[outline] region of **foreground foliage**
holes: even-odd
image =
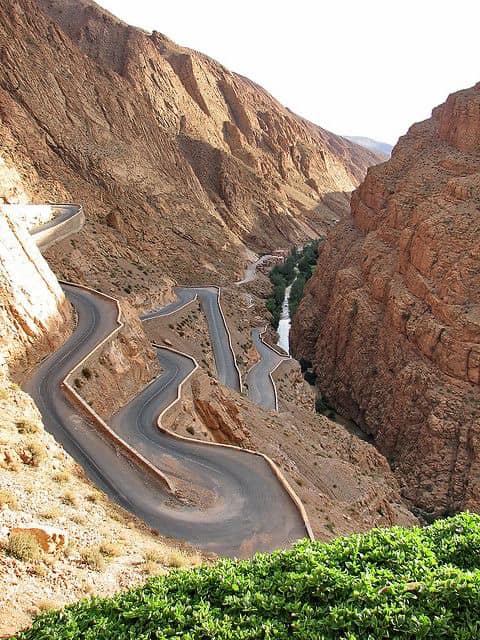
[[[257,556],[251,561],[220,560],[213,566],[205,566],[189,571],[177,570],[167,576],[152,579],[144,587],[134,589],[107,600],[94,598],[38,618],[31,629],[17,636],[22,640],[110,639],[161,640],[166,638],[236,640],[264,638],[314,640],[329,639],[362,640],[392,638],[472,639],[480,637],[480,516],[467,513],[434,523],[429,528],[401,528],[379,529],[338,539],[328,544],[305,541],[298,543],[292,550]]]

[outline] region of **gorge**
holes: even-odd
[[[0,9],[0,638],[79,640],[121,638],[312,638],[455,637],[450,631],[478,634],[480,517],[458,511],[480,511],[480,84],[451,95],[426,121],[414,124],[393,149],[366,137],[355,138],[370,150],[296,115],[256,83],[203,54],[176,44],[163,34],[130,26],[90,0],[3,0]]]

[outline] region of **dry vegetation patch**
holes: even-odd
[[[94,594],[109,595],[145,580],[146,567],[144,553],[148,548],[156,556],[150,567],[152,574],[162,574],[170,567],[196,564],[200,558],[191,548],[178,549],[178,543],[165,540],[122,509],[113,504],[86,479],[82,471],[43,428],[39,415],[30,399],[14,384],[3,383],[0,387],[0,574],[2,578],[2,590],[0,594],[0,637],[10,635],[29,623],[33,615]],[[50,553],[44,552],[33,535],[24,531],[8,535],[12,528],[34,526],[41,528],[55,527],[65,532],[70,542],[67,547]]]

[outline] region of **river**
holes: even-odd
[[[283,349],[286,353],[290,355],[289,346],[289,335],[291,323],[289,308],[289,301],[292,284],[290,284],[286,289],[280,318],[277,331],[279,335],[277,345]]]

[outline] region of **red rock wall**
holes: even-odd
[[[435,109],[430,120],[414,125],[399,142],[390,161],[370,169],[364,182],[353,194],[351,204],[352,217],[337,226],[321,249],[317,272],[309,284],[293,325],[291,340],[295,354],[313,361],[320,389],[336,408],[352,417],[364,430],[372,434],[379,449],[386,454],[401,480],[404,496],[421,511],[432,514],[446,513],[464,508],[480,509],[480,137],[480,85],[450,96],[445,104]]]

